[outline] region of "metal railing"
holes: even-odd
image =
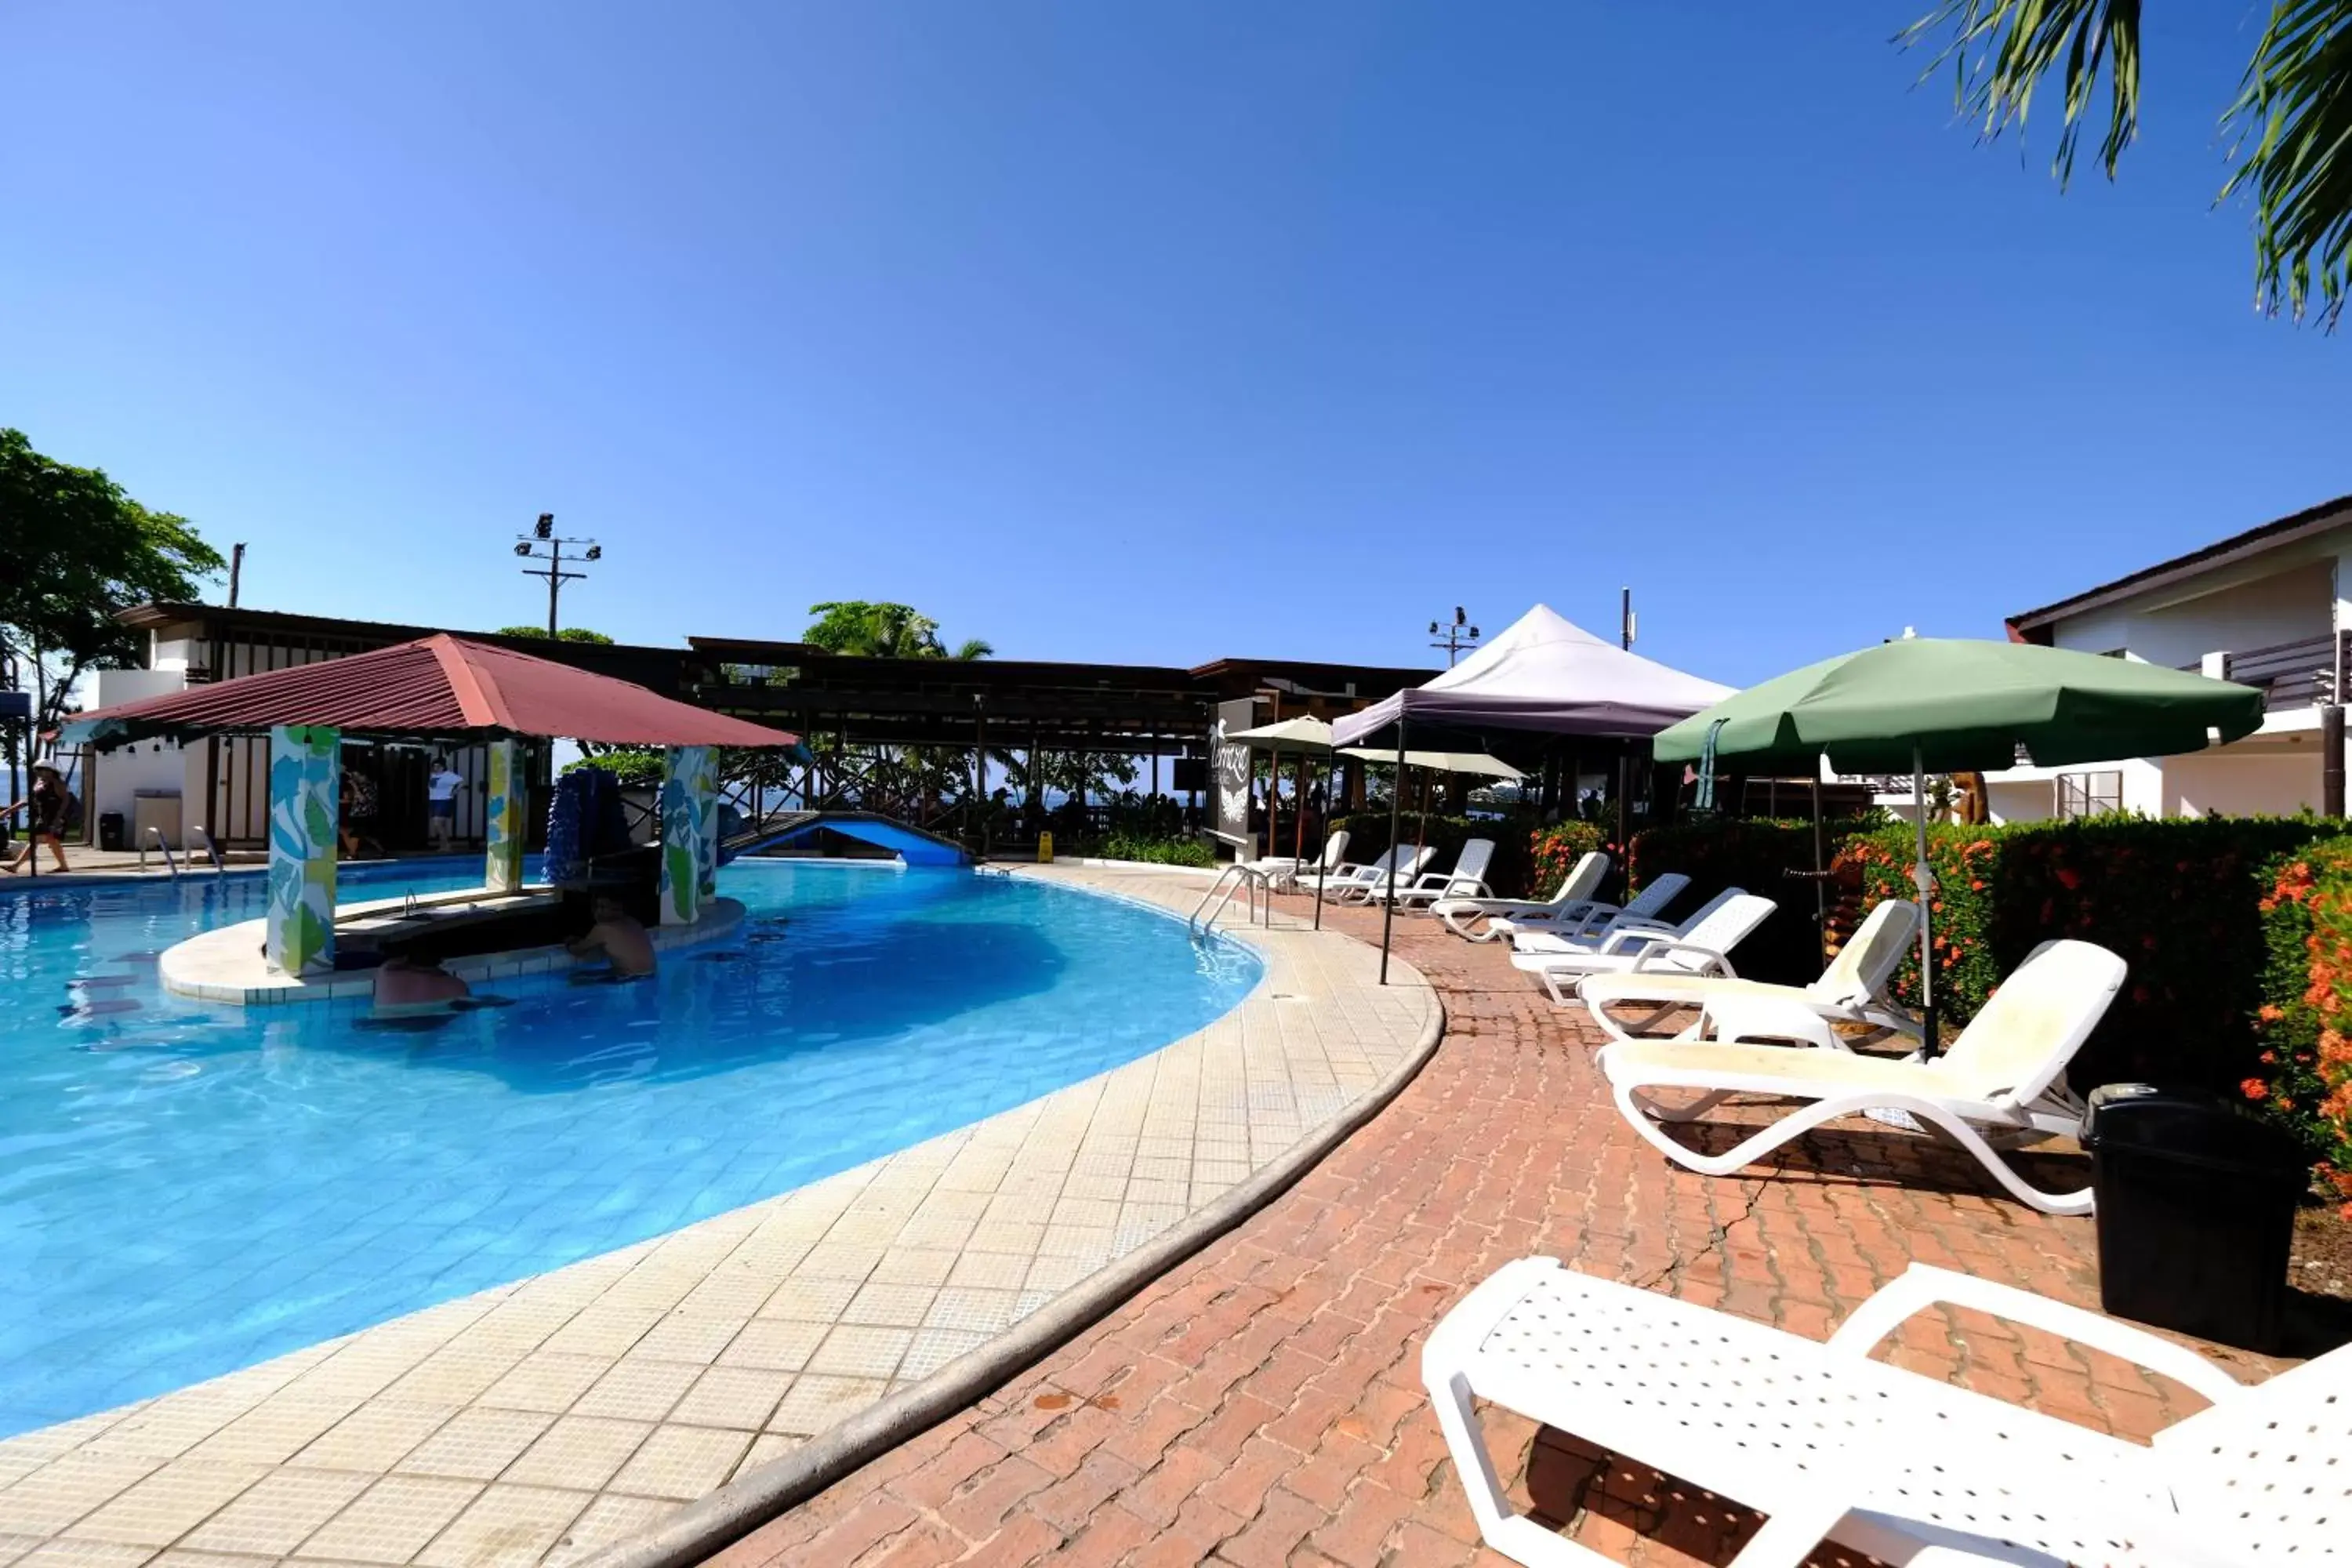
[[[1272,889],[1269,878],[1244,863],[1230,863],[1219,875],[1187,920],[1188,930],[1197,936],[1206,934],[1227,907],[1236,890],[1244,892],[1245,899],[1245,922],[1270,924]]]
[[[173,880],[177,881],[180,873],[179,868],[171,847],[163,834],[160,826],[151,823],[138,845],[139,867],[143,871],[147,866],[147,837],[152,837],[163,854]]]
[[[194,825],[188,831],[203,848],[212,863],[217,876],[225,877],[227,869],[225,859],[216,845],[203,825]]]
[[[2231,651],[2226,659],[2226,679],[2263,690],[2266,710],[2292,710],[2322,705],[2336,699],[2336,638],[2331,633],[2319,636],[2259,648]]]

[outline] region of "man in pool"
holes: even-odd
[[[404,1009],[425,1006],[443,1006],[470,996],[470,988],[464,979],[449,973],[434,962],[419,963],[401,954],[387,958],[375,971],[373,997],[377,1009]]]
[[[607,893],[594,898],[592,907],[594,923],[583,936],[566,946],[576,958],[602,954],[610,965],[610,978],[620,981],[650,976],[655,972],[656,961],[650,936],[641,923],[627,914],[619,900]]]

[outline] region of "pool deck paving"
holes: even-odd
[[[929,1398],[950,1409],[1002,1380],[1001,1350],[1062,1321],[1075,1326],[1132,1291],[1139,1271],[1228,1217],[1380,1102],[1435,1044],[1440,1014],[1433,991],[1406,965],[1383,988],[1369,949],[1293,917],[1245,934],[1267,967],[1243,1005],[1203,1029],[1120,1068],[858,1168],[632,1247],[429,1309],[168,1394],[0,1441],[0,1563],[235,1568],[276,1562],[418,1563],[438,1568],[577,1562],[648,1531],[733,1480],[739,1496],[838,1447],[837,1435]],[[1194,876],[1066,867],[1030,871],[1182,911],[1206,886]]]
[[[713,1568],[931,1568],[931,1564],[1215,1564],[1222,1568],[1428,1568],[1506,1563],[1479,1539],[1419,1377],[1419,1354],[1433,1321],[1500,1264],[1532,1254],[1821,1339],[1865,1297],[1916,1259],[2096,1308],[2094,1222],[2042,1215],[2006,1199],[1958,1151],[1853,1120],[1821,1131],[1742,1178],[1707,1179],[1668,1163],[1624,1126],[1592,1061],[1602,1037],[1583,1016],[1554,1008],[1497,947],[1467,944],[1424,920],[1399,922],[1398,951],[1439,989],[1448,1019],[1441,1048],[1396,1100],[1275,1201],[1027,1372],[713,1556]],[[1757,1513],[1507,1413],[1488,1412],[1489,1447],[1518,1505],[1612,1562],[1727,1563],[1758,1524]],[[1892,1361],[2104,1430],[2140,1438],[2197,1407],[2194,1397],[2112,1358],[1975,1313],[1916,1316],[1892,1343]],[[2080,1154],[2034,1154],[2043,1182],[2080,1184]],[[2244,1381],[2276,1369],[2263,1357],[2199,1344]],[[1378,915],[1341,911],[1329,923],[1376,940]],[[1816,1564],[1852,1564],[1855,1554],[1824,1549]]]

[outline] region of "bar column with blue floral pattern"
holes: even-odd
[[[716,826],[715,759],[709,747],[683,746],[667,749],[667,773],[658,796],[661,836],[659,890],[661,925],[692,925],[699,920],[707,887],[714,871],[715,855],[705,848]]]
[[[268,902],[265,945],[268,962],[285,974],[298,976],[331,971],[334,958],[334,918],[340,787],[340,731],[326,726],[279,726],[272,729],[270,741]]]
[[[485,887],[493,893],[515,893],[522,888],[526,834],[522,813],[525,795],[520,742],[510,738],[494,742],[489,748],[485,834],[486,850]]]

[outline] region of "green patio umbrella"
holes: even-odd
[[[1841,773],[1912,772],[1917,831],[1914,879],[1921,900],[1922,1010],[1927,1050],[1936,1050],[1925,778],[1927,772],[1995,771],[2015,765],[2020,747],[2040,766],[2180,753],[2242,737],[2261,726],[2264,696],[2253,689],[2158,666],[2029,644],[1907,637],[1809,666],[1751,688],[1666,729],[1654,737],[1654,754],[1660,762],[1695,762],[1711,774],[1716,763],[1736,760],[1749,771],[1782,766],[1816,770],[1822,756]]]

